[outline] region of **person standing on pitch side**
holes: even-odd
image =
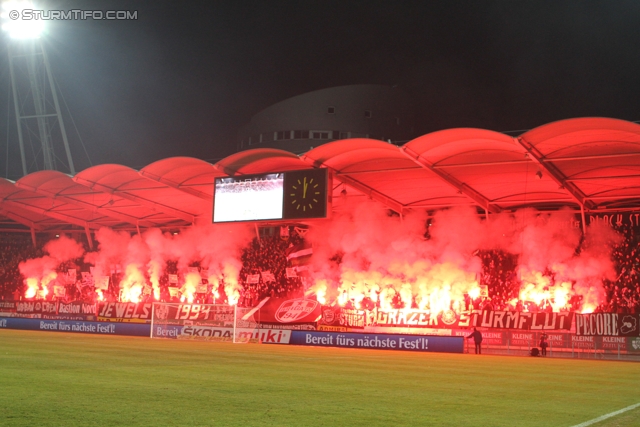
[[[539,345],[541,350],[541,354],[543,357],[547,355],[547,349],[548,345],[547,338],[548,337],[546,333],[544,332],[543,332],[540,338],[540,342]]]
[[[474,339],[475,349],[475,353],[477,354],[481,354],[481,345],[483,338],[481,333],[482,332],[478,331],[474,326],[473,331],[470,335],[465,338],[469,339],[472,338]]]

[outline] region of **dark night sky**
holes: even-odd
[[[168,156],[192,156],[212,161],[234,152],[236,130],[264,107],[297,94],[333,86],[363,83],[398,85],[414,98],[418,134],[454,127],[478,127],[500,131],[528,129],[556,120],[582,116],[602,116],[640,121],[640,1],[627,1],[414,1],[215,1],[106,1],[84,2],[64,0],[49,4],[51,9],[138,10],[138,21],[59,21],[52,24],[45,42],[55,75],[93,164],[119,163],[138,168]],[[0,150],[0,157],[6,157],[8,66],[4,58],[0,64]],[[89,166],[69,118],[67,124],[78,170]],[[6,43],[3,35],[0,56],[6,58]],[[0,175],[8,175],[2,161]]]

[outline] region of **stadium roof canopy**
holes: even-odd
[[[541,126],[516,137],[482,129],[460,128],[433,132],[399,146],[372,139],[347,139],[324,144],[300,156],[281,150],[261,148],[239,152],[213,164],[193,158],[177,157],[160,160],[138,171],[125,166],[110,164],[94,166],[72,176],[55,171],[40,171],[28,175],[15,182],[0,178],[0,229],[44,231],[74,229],[93,230],[104,226],[120,229],[137,229],[150,227],[173,228],[211,222],[214,178],[218,177],[288,171],[313,167],[331,169],[333,176],[334,208],[339,209],[346,198],[373,198],[399,214],[416,208],[432,210],[468,204],[488,213],[528,206],[544,210],[567,206],[588,211],[606,211],[640,207],[640,125],[616,119],[600,118],[578,118],[560,121]]]

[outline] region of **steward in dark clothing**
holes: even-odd
[[[547,354],[547,350],[548,344],[547,339],[547,335],[546,333],[542,333],[539,345],[541,350],[541,354],[542,356],[546,356]]]
[[[477,354],[481,354],[481,345],[483,338],[481,332],[474,328],[472,333],[468,336],[467,335],[467,339],[473,338],[474,339],[475,349],[475,353]]]

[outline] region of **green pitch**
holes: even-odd
[[[640,402],[640,363],[489,356],[439,354],[247,344],[214,343],[73,334],[0,330],[0,426],[400,426],[573,426]],[[640,407],[594,425],[598,427],[628,427],[640,425]]]

